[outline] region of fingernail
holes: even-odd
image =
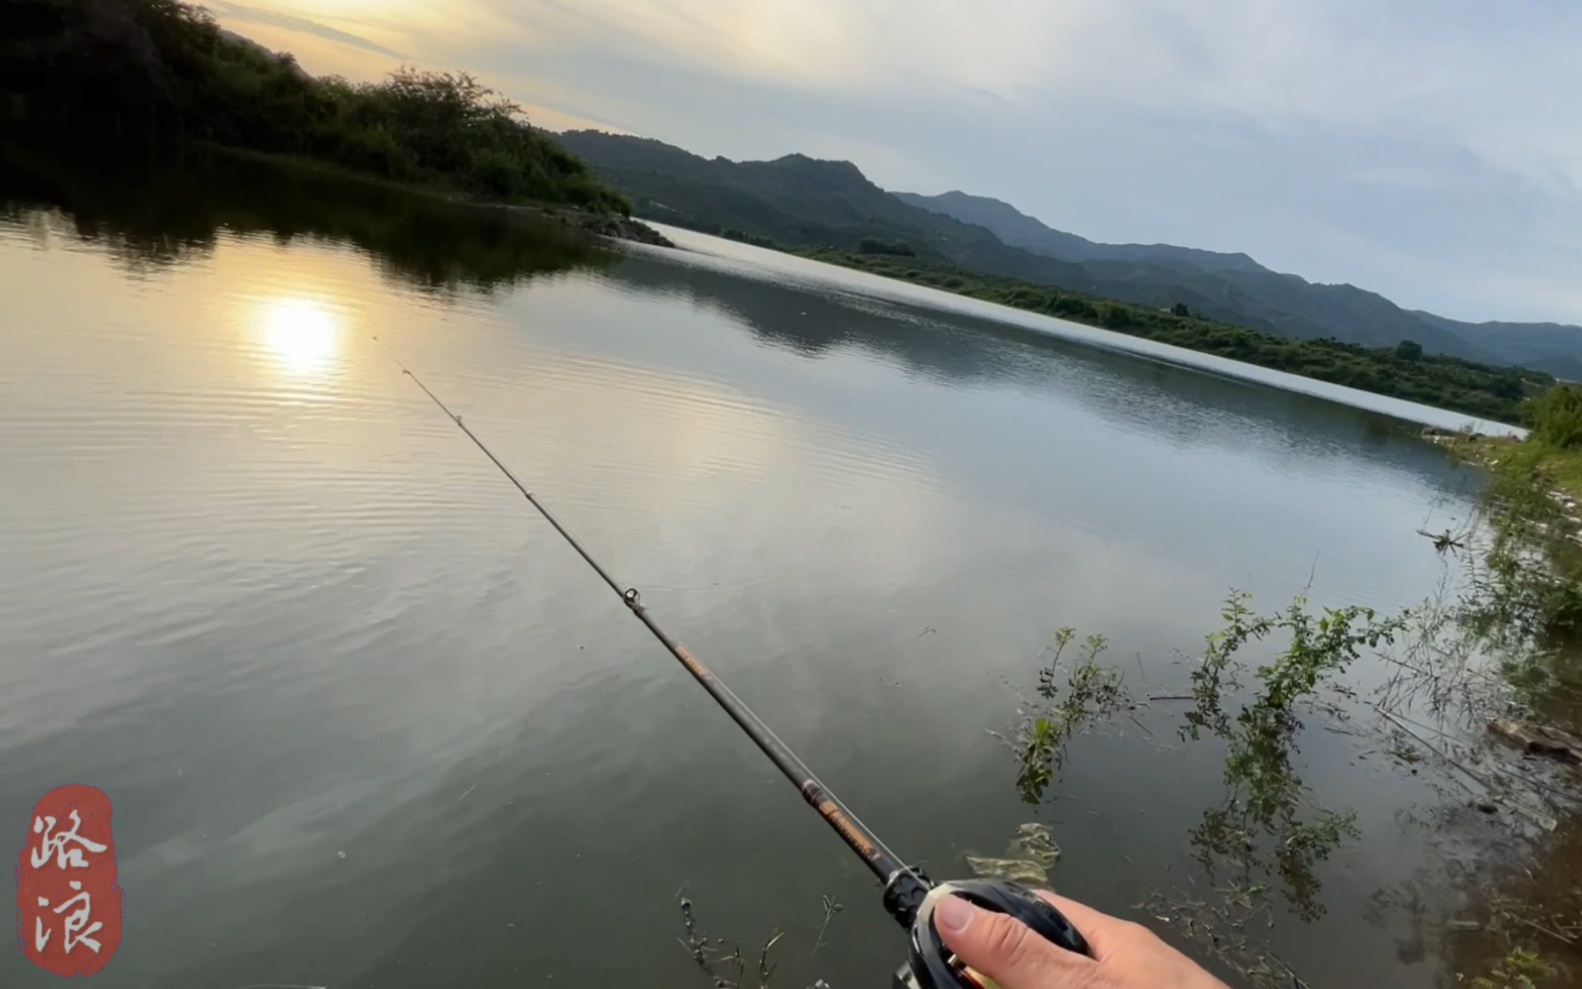
[[[935,915],[940,925],[954,932],[962,932],[969,926],[976,912],[976,908],[966,901],[954,895],[946,895],[937,905]]]

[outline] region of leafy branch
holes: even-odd
[[[1024,703],[1022,721],[1011,744],[1019,759],[1018,790],[1026,803],[1038,803],[1064,763],[1066,742],[1097,718],[1118,711],[1127,701],[1121,672],[1101,665],[1099,658],[1109,645],[1104,636],[1090,635],[1080,646],[1079,658],[1068,670],[1062,663],[1062,657],[1075,638],[1076,629],[1064,626],[1054,634],[1049,662],[1038,670],[1037,700]],[[1047,647],[1040,654],[1040,660],[1051,648]]]

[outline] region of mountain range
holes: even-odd
[[[1244,253],[1225,253],[1164,244],[1103,244],[1055,229],[999,200],[956,192],[933,196],[882,190],[850,162],[819,160],[795,153],[769,162],[708,159],[656,140],[594,131],[570,131],[558,136],[563,145],[592,165],[605,181],[632,198],[640,217],[770,246],[794,248],[825,244],[847,249],[907,253],[968,268],[1160,308],[1184,305],[1194,314],[1291,338],[1331,338],[1377,348],[1414,340],[1426,351],[1506,366],[1522,366],[1582,381],[1582,327],[1548,323],[1469,323],[1402,308],[1381,295],[1346,284],[1321,284],[1269,269]]]
[[[1114,245],[1097,243],[1077,235],[1053,229],[999,200],[954,191],[935,196],[898,192],[892,194],[903,202],[988,229],[1005,243],[1063,260],[1082,261],[1095,260],[1180,262],[1207,271],[1268,272],[1245,253],[1232,254],[1160,244],[1146,245],[1134,244]]]

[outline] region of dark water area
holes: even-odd
[[[395,186],[348,179],[326,168],[293,163],[283,165],[260,157],[218,150],[190,149],[171,160],[127,160],[106,173],[104,161],[0,146],[0,183],[13,213],[37,207],[61,209],[79,236],[101,243],[131,266],[177,264],[211,252],[219,235],[266,235],[283,244],[305,239],[352,245],[370,255],[381,270],[400,282],[429,290],[468,288],[485,292],[547,273],[610,263],[613,257],[574,232],[523,211],[497,208],[461,209],[439,198],[413,194]]]
[[[1014,758],[989,732],[1007,730],[1055,628],[1105,634],[1135,696],[1179,693],[1231,587],[1272,611],[1305,589],[1316,605],[1409,606],[1438,586],[1441,562],[1415,530],[1465,514],[1476,481],[1397,417],[1091,340],[1096,331],[988,307],[966,312],[932,293],[677,231],[685,251],[600,246],[533,218],[229,158],[99,176],[12,153],[0,176],[0,657],[0,833],[22,841],[32,803],[62,782],[94,783],[113,800],[126,924],[119,954],[94,982],[107,987],[709,985],[682,948],[675,896],[684,883],[709,933],[755,945],[783,927],[778,985],[884,986],[904,947],[864,870],[763,758],[395,365],[406,362],[894,847],[938,876],[966,875],[965,854],[1000,855],[1022,822],[1048,822],[1065,853],[1052,879],[1066,893],[1131,918],[1147,893],[1222,884],[1194,862],[1186,834],[1222,796],[1222,747],[1178,740],[1179,704],[1154,702],[1073,743],[1063,778],[1039,808],[1019,801]],[[1441,794],[1346,736],[1315,729],[1302,737],[1300,764],[1319,804],[1355,809],[1361,835],[1321,865],[1323,917],[1309,924],[1277,904],[1264,936],[1312,986],[1442,984],[1446,952],[1412,949],[1413,918],[1378,908],[1379,895],[1440,868],[1425,820]],[[20,954],[0,950],[0,986],[48,985]],[[845,904],[813,955],[825,895]],[[1383,674],[1364,662],[1347,679],[1363,690]]]

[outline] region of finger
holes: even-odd
[[[1088,942],[1092,956],[1097,960],[1102,960],[1110,955],[1114,925],[1126,922],[1078,902],[1046,890],[1036,890],[1036,894],[1057,908]]]
[[[945,944],[968,966],[990,977],[1007,989],[1073,989],[1086,983],[1087,969],[1097,964],[1087,957],[1056,947],[1022,923],[1006,915],[981,909],[952,894],[941,899],[935,909],[936,926]]]

